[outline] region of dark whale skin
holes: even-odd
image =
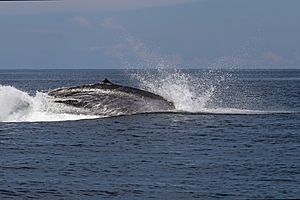
[[[117,112],[126,114],[131,113],[145,112],[158,111],[167,111],[175,109],[173,102],[167,100],[161,96],[147,91],[131,87],[114,84],[106,79],[100,83],[84,85],[73,87],[56,89],[49,92],[48,93],[49,96],[55,97],[55,102],[64,104],[80,108],[90,109],[93,114],[103,114],[103,110],[109,110],[112,112]]]

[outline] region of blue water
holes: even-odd
[[[25,101],[35,105],[39,99],[37,91],[44,93],[55,88],[97,82],[107,77],[117,83],[156,90],[151,83],[158,80],[145,75],[147,81],[142,83],[140,75],[147,72],[131,70],[0,70],[0,120],[0,156],[0,199],[133,199],[214,199],[218,198],[237,199],[283,199],[300,198],[300,70],[245,70],[223,71],[187,70],[179,73],[188,77],[189,83],[184,82],[181,76],[169,81],[165,79],[158,83],[167,86],[154,91],[173,99],[178,109],[174,112],[157,112],[89,119],[83,115],[78,118],[61,113],[57,115],[44,110],[23,111],[21,106],[16,104]],[[186,101],[182,101],[184,92],[195,92]],[[195,91],[205,90],[214,87],[209,93]],[[177,83],[187,84],[186,87],[176,87]],[[49,105],[42,101],[38,108]],[[138,78],[133,78],[133,73],[139,73]]]

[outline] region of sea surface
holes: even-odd
[[[0,199],[220,199],[277,199],[300,198],[300,70],[184,70],[161,69],[157,70],[0,70]],[[47,92],[56,88],[74,86],[99,82],[106,78],[116,83],[149,90],[175,103],[176,110],[126,114],[118,113],[100,116],[78,113],[52,101]]]

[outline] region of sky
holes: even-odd
[[[169,67],[186,68],[291,68],[300,69],[300,0],[294,0],[150,0],[61,0],[55,1],[14,2],[0,1],[0,69],[56,69],[65,68],[98,69],[107,68],[154,68],[161,65]]]

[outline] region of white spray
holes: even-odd
[[[70,120],[89,119],[99,117],[95,116],[80,114],[78,114],[78,110],[75,108],[69,107],[65,105],[55,103],[51,97],[44,93],[39,92],[38,91],[34,97],[25,92],[19,90],[11,86],[0,86],[0,122],[21,122],[48,121],[61,121]]]

